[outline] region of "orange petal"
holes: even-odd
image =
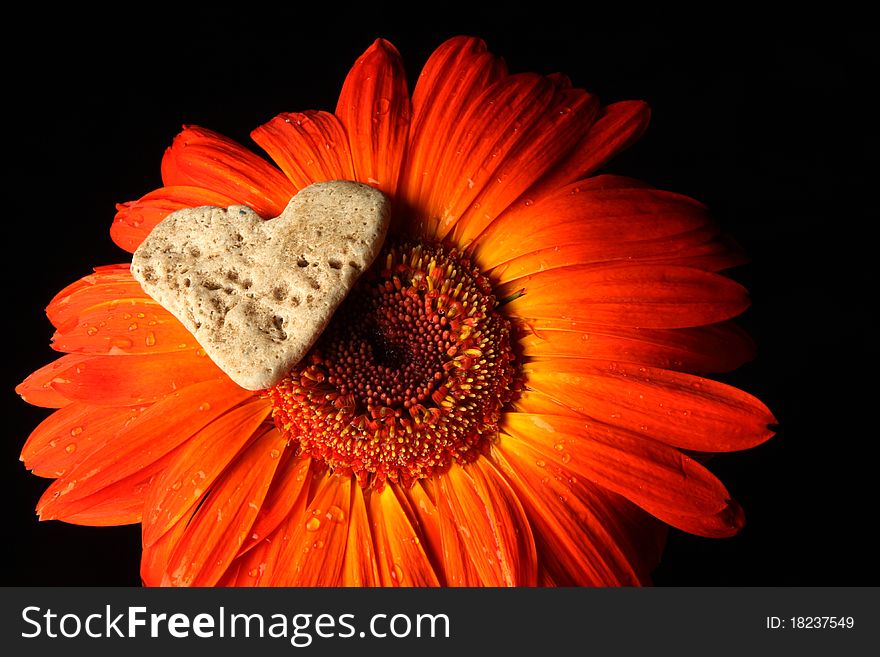
[[[268,492],[261,506],[248,538],[239,552],[244,553],[259,543],[276,530],[279,525],[286,519],[302,497],[304,506],[312,478],[310,471],[312,459],[287,450],[282,457]]]
[[[166,186],[191,186],[203,188],[233,199],[235,203],[249,206],[264,218],[273,218],[281,213],[296,190],[280,171],[252,152],[230,139],[212,131],[196,126],[188,126],[175,138],[172,145],[167,149],[162,161],[162,179]]]
[[[435,50],[425,65],[415,87],[412,100],[413,114],[407,163],[402,174],[401,192],[407,206],[416,217],[431,218],[437,214],[431,212],[428,206],[433,187],[441,182],[438,178],[438,168],[446,141],[445,136],[451,135],[467,107],[492,83],[506,75],[506,69],[502,60],[487,52],[484,41],[469,37],[454,37]]]
[[[285,527],[284,542],[277,559],[278,563],[271,581],[271,586],[335,586],[339,584],[347,541],[352,497],[352,476],[326,475],[318,482],[311,502],[303,513],[291,514]]]
[[[119,299],[145,299],[149,298],[131,274],[129,263],[118,265],[96,268],[93,273],[75,281],[56,294],[49,304],[46,310],[48,318],[57,329],[67,330],[76,324],[79,315],[93,306]]]
[[[409,507],[397,484],[388,484],[380,491],[374,491],[370,494],[368,502],[368,511],[372,525],[372,533],[375,543],[377,565],[383,586],[406,587],[439,586],[437,574],[422,545],[423,535],[412,511]]]
[[[767,426],[777,422],[766,406],[754,397],[734,387],[696,376],[662,369],[612,361],[559,358],[532,361],[524,366],[528,386],[549,396],[577,412],[607,424],[625,429],[683,449],[711,452],[722,452],[746,449],[765,441],[774,434]]]
[[[464,546],[460,554],[470,561],[479,581],[461,582],[466,585],[491,586],[534,586],[537,582],[537,558],[531,528],[516,494],[501,474],[484,458],[463,467],[455,464],[446,473],[437,476],[437,503],[441,516],[448,518],[447,526],[455,526],[457,540]],[[456,538],[451,532],[446,532],[443,538]],[[456,568],[451,562],[447,567]]]
[[[557,86],[553,98],[541,115],[534,118],[523,117],[522,129],[518,130],[514,121],[514,132],[521,133],[518,140],[512,143],[509,150],[504,146],[491,156],[497,163],[492,174],[495,178],[482,187],[479,194],[461,214],[453,232],[456,243],[467,245],[522,195],[524,204],[529,202],[528,189],[546,172],[556,167],[571,149],[571,145],[592,123],[598,110],[598,100],[581,89],[564,89]]]
[[[349,587],[381,586],[381,579],[377,564],[377,555],[364,499],[364,490],[359,486],[355,486],[353,490],[351,513],[348,536],[340,584]]]
[[[239,203],[234,198],[202,187],[180,185],[163,187],[150,192],[137,200],[117,205],[117,212],[110,229],[111,238],[118,246],[131,253],[135,251],[154,227],[172,212],[184,208],[207,206],[226,207]]]
[[[574,330],[523,325],[519,339],[524,355],[537,358],[560,357],[584,358],[625,362],[682,371],[703,372],[726,372],[734,370],[754,357],[754,343],[744,331],[733,323],[727,322],[708,326],[683,329],[646,329],[604,326],[578,323]]]
[[[38,476],[54,478],[60,477],[84,459],[103,447],[116,433],[141,416],[146,407],[99,407],[80,402],[74,402],[55,412],[38,425],[33,431],[22,449],[21,458],[27,468]]]
[[[196,509],[192,508],[175,524],[173,528],[153,543],[143,545],[140,571],[142,580],[145,586],[169,586],[170,578],[167,572],[167,564],[178,542],[185,532],[190,519]]]
[[[264,400],[255,399],[244,403],[212,421],[181,445],[179,452],[154,483],[146,500],[143,524],[143,540],[145,545],[150,545],[168,531],[194,506],[199,502],[228,465],[251,439],[272,409]],[[196,415],[199,411],[192,409],[189,414]]]
[[[211,488],[204,503],[200,505],[177,544],[166,568],[173,586],[211,586],[216,584],[246,540],[278,466],[280,457],[289,440],[273,427],[253,441],[223,472]]]
[[[508,311],[531,325],[536,320],[559,320],[559,328],[575,328],[579,322],[648,328],[680,328],[706,325],[726,320],[743,312],[748,305],[747,293],[742,286],[718,274],[682,267],[641,265],[587,266],[551,270],[517,279],[498,288],[496,294],[502,298],[524,288],[526,293],[508,304]]]
[[[642,537],[628,530],[622,521],[623,517],[634,510],[630,502],[579,479],[574,476],[552,476],[545,467],[536,466],[542,454],[521,443],[511,450],[506,450],[506,438],[502,437],[499,446],[492,449],[492,458],[516,492],[524,507],[532,526],[543,568],[547,569],[557,584],[584,586],[629,586],[643,584],[649,571],[639,562],[649,562],[643,556],[651,544],[633,540]],[[639,510],[641,524],[650,524],[650,516]]]
[[[479,236],[473,251],[482,268],[493,271],[493,276],[501,282],[553,267],[654,257],[667,254],[676,254],[686,247],[704,242],[718,233],[703,205],[685,196],[643,187],[607,186],[605,180],[596,179],[574,183],[541,197],[515,204]]]
[[[58,381],[66,380],[67,372],[82,367],[82,364],[90,360],[88,356],[77,354],[63,356],[35,371],[16,387],[15,391],[27,402],[32,405],[50,408],[61,408],[69,404],[71,400],[55,388],[54,384]]]
[[[378,38],[355,63],[345,80],[336,109],[336,114],[347,132],[357,181],[370,184],[390,195],[395,195],[407,137],[411,110],[405,72],[399,53],[391,43]]]
[[[251,138],[261,146],[277,164],[296,188],[301,189],[315,182],[339,180],[354,180],[355,176],[348,140],[345,130],[337,117],[329,112],[310,111],[302,113],[283,113],[251,132]]]
[[[210,380],[224,380],[228,383],[228,378],[202,351],[182,351],[178,352],[123,356],[90,356],[76,362],[69,362],[65,368],[59,368],[49,385],[67,399],[82,401],[98,405],[121,406],[132,406],[152,403],[193,384]]]
[[[530,190],[529,194],[536,197],[590,175],[599,169],[615,156],[636,142],[647,128],[650,118],[650,108],[644,101],[622,101],[605,106],[594,123],[569,154],[565,161],[554,168]]]
[[[286,524],[279,527],[268,536],[260,541],[244,554],[236,558],[223,578],[218,582],[218,586],[254,587],[259,586],[269,586],[278,572],[280,565],[279,556],[286,541],[284,537],[287,529]],[[299,516],[304,512],[306,501],[306,494],[298,498],[296,507],[293,512]]]
[[[75,524],[93,526],[112,526],[137,523],[141,522],[145,498],[153,481],[167,465],[173,456],[173,451],[140,471],[113,483],[91,495],[65,505],[58,509],[60,515],[49,517],[41,514],[41,520],[56,519]]]
[[[421,544],[441,584],[446,585],[443,565],[446,560],[443,550],[439,513],[435,504],[429,493],[429,489],[433,484],[428,480],[421,480],[408,489],[399,488],[398,493],[402,492],[405,498],[404,508],[411,510],[413,518],[413,524],[419,528],[422,537]]]
[[[251,397],[252,393],[243,390],[228,382],[217,381],[193,385],[165,398],[148,409],[134,422],[120,424],[117,428],[107,427],[107,436],[99,439],[104,443],[101,449],[95,449],[51,485],[41,501],[40,513],[48,517],[63,516],[66,506],[87,497],[120,480],[143,470],[185,441],[203,427],[215,420],[229,408]]]
[[[76,323],[55,332],[52,345],[55,350],[71,353],[122,355],[149,354],[197,349],[199,346],[194,337],[175,317],[152,299],[129,297],[100,302],[80,312]]]
[[[555,476],[554,468],[561,467],[624,497],[666,522],[685,516],[711,516],[726,508],[730,497],[723,485],[705,467],[670,446],[619,429],[585,421],[583,417],[524,413],[507,413],[504,417],[503,429],[515,439],[505,444],[505,452],[521,453],[525,459],[529,454],[518,451],[517,442],[521,442],[541,455],[536,467],[551,466],[547,476]]]
[[[693,534],[710,538],[723,538],[736,535],[745,525],[745,517],[742,507],[734,500],[728,500],[727,506],[715,514],[707,516],[694,516],[667,514],[665,520],[671,524]]]

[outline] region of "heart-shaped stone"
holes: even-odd
[[[155,227],[133,256],[131,270],[145,292],[180,320],[193,335],[211,359],[239,385],[252,391],[276,385],[312,346],[361,273],[368,268],[381,249],[391,216],[388,198],[370,186],[345,180],[311,184],[295,195],[280,216],[265,221],[247,206],[191,208],[175,211]]]

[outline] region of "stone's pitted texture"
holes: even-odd
[[[192,332],[209,357],[240,386],[250,390],[266,389],[278,383],[312,346],[361,273],[367,269],[381,249],[390,220],[389,200],[380,192],[366,185],[345,180],[311,184],[293,197],[280,217],[265,221],[247,206],[206,207],[178,210],[159,223],[133,255],[131,270],[146,292],[181,321]]]

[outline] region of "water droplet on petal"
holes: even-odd
[[[571,459],[571,455],[570,454],[566,452],[561,457],[561,461],[565,464],[569,463]]]
[[[396,581],[399,585],[403,582],[404,578],[404,572],[402,568],[398,564],[394,564],[392,568],[391,575],[392,579]]]
[[[280,457],[281,452],[277,449],[272,449],[269,454],[271,459],[276,459]]]
[[[558,451],[562,451],[563,450],[565,446],[564,441],[560,441],[554,444],[554,449]]]
[[[339,507],[334,505],[329,507],[326,514],[327,518],[336,523],[341,523],[345,518],[345,514],[343,510]]]
[[[128,330],[131,331],[137,330],[138,326],[139,325],[135,322],[134,322],[129,325]]]
[[[76,443],[70,443],[65,447],[65,451],[69,454],[71,454],[76,451],[77,445],[76,447]]]
[[[546,464],[545,461],[541,460],[537,460],[536,462],[536,466],[540,468],[544,468]]]
[[[210,410],[211,406],[209,402],[204,402],[199,405],[198,410],[201,411],[205,411]]]
[[[320,519],[316,517],[312,517],[306,522],[305,526],[306,530],[312,532],[316,531],[320,528],[321,524]]]
[[[88,336],[93,336],[98,332],[98,328],[97,328],[93,326],[89,326],[86,331]]]
[[[83,431],[83,427],[81,426],[75,426],[77,427],[73,427],[70,431],[70,435],[72,436],[76,436],[82,433]]]
[[[248,571],[248,575],[255,578],[258,575],[259,571],[256,567],[254,568],[253,568]]]
[[[390,100],[386,98],[379,98],[374,104],[374,112],[378,115],[384,115],[389,111],[390,107]]]
[[[156,343],[156,339],[154,334],[151,330],[146,336],[145,338],[145,342],[146,346],[150,347],[155,345]]]

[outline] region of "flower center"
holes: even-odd
[[[450,467],[453,461],[472,462],[496,435],[502,407],[514,397],[518,380],[508,321],[498,312],[489,281],[460,253],[439,247],[405,245],[386,249],[350,293],[313,349],[279,384],[269,390],[275,424],[299,444],[302,452],[325,462],[338,473],[355,475],[362,485],[383,486],[386,480],[408,484]]]

